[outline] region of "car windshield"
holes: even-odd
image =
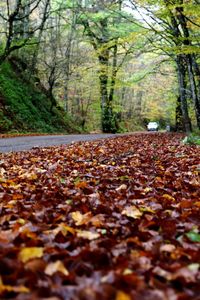
[[[152,126],[156,126],[159,125],[155,122],[151,122],[147,125]]]

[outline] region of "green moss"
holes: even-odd
[[[51,102],[42,90],[31,82],[27,82],[19,70],[14,70],[12,66],[9,62],[5,62],[0,69],[0,101],[3,103],[0,103],[2,109],[0,112],[0,131],[3,132],[17,130],[20,132],[25,131],[29,132],[52,133],[61,132],[65,133],[70,132],[75,132],[79,131],[72,119],[64,113],[55,108],[52,113],[51,108]]]

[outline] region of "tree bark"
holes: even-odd
[[[176,60],[177,66],[177,71],[179,87],[179,91],[181,102],[181,107],[183,119],[184,126],[184,130],[188,133],[191,132],[192,129],[191,122],[188,111],[187,99],[186,92],[186,74],[184,56],[182,55],[178,55]]]
[[[176,112],[175,119],[176,117],[175,124],[175,130],[176,132],[183,131],[184,131],[183,120],[183,118],[181,106],[181,100],[180,96],[177,97],[176,106]]]
[[[193,72],[192,63],[191,55],[189,55],[187,56],[187,60],[188,74],[190,83],[190,87],[193,101],[195,110],[197,125],[200,130],[200,104],[197,93],[197,88],[195,80],[195,77]]]

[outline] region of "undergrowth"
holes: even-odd
[[[0,69],[0,132],[27,132],[50,133],[65,133],[80,132],[80,129],[75,124],[72,118],[59,108],[55,108],[51,112],[51,102],[41,89],[28,81],[24,80],[23,75],[19,73],[19,70],[13,70],[12,66],[9,62],[5,62]]]

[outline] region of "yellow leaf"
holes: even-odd
[[[63,273],[64,275],[68,276],[69,274],[68,270],[66,269],[63,263],[59,260],[55,262],[49,263],[45,269],[44,273],[45,271],[45,275],[46,274],[50,276],[52,276],[54,273],[59,272]]]
[[[100,234],[98,233],[87,231],[82,231],[78,230],[77,232],[77,236],[81,238],[86,238],[84,239],[92,240],[96,239],[100,237]]]
[[[141,206],[140,211],[143,212],[155,213],[155,211],[149,207],[145,206],[147,207],[142,207]]]
[[[88,222],[91,218],[92,217],[91,212],[85,213],[87,214],[82,214],[78,211],[74,212],[72,212],[71,215],[74,221],[75,221],[75,225],[78,226],[88,223]]]
[[[132,270],[127,268],[127,270],[126,268],[123,272],[123,275],[129,275],[133,273],[133,271]]]
[[[152,191],[152,188],[151,187],[147,187],[143,190],[142,194],[146,194],[151,191]]]
[[[16,286],[4,285],[1,279],[0,281],[0,294],[2,294],[4,292],[8,292],[23,293],[29,293],[30,291],[29,289],[24,286]]]
[[[22,225],[23,225],[27,222],[22,218],[19,218],[19,220],[18,218],[16,222]]]
[[[131,298],[128,294],[124,292],[119,290],[116,295],[116,296],[115,300],[131,300]]]
[[[135,206],[128,206],[130,207],[126,207],[122,212],[122,215],[125,215],[132,218],[137,219],[141,217],[143,213]]]
[[[36,175],[34,172],[29,172],[31,173],[27,172],[19,176],[20,178],[30,180],[30,181],[38,179],[37,173]]]
[[[25,247],[27,248],[23,248],[19,253],[18,258],[24,263],[25,263],[31,259],[35,258],[39,258],[43,256],[43,248],[41,247]]]
[[[68,233],[69,232],[74,235],[75,233],[75,229],[71,228],[73,227],[68,226],[63,223],[61,223],[58,228],[58,233],[60,230],[65,237]]]
[[[168,194],[163,194],[163,196],[162,197],[170,201],[174,202],[175,200],[175,198]]]

